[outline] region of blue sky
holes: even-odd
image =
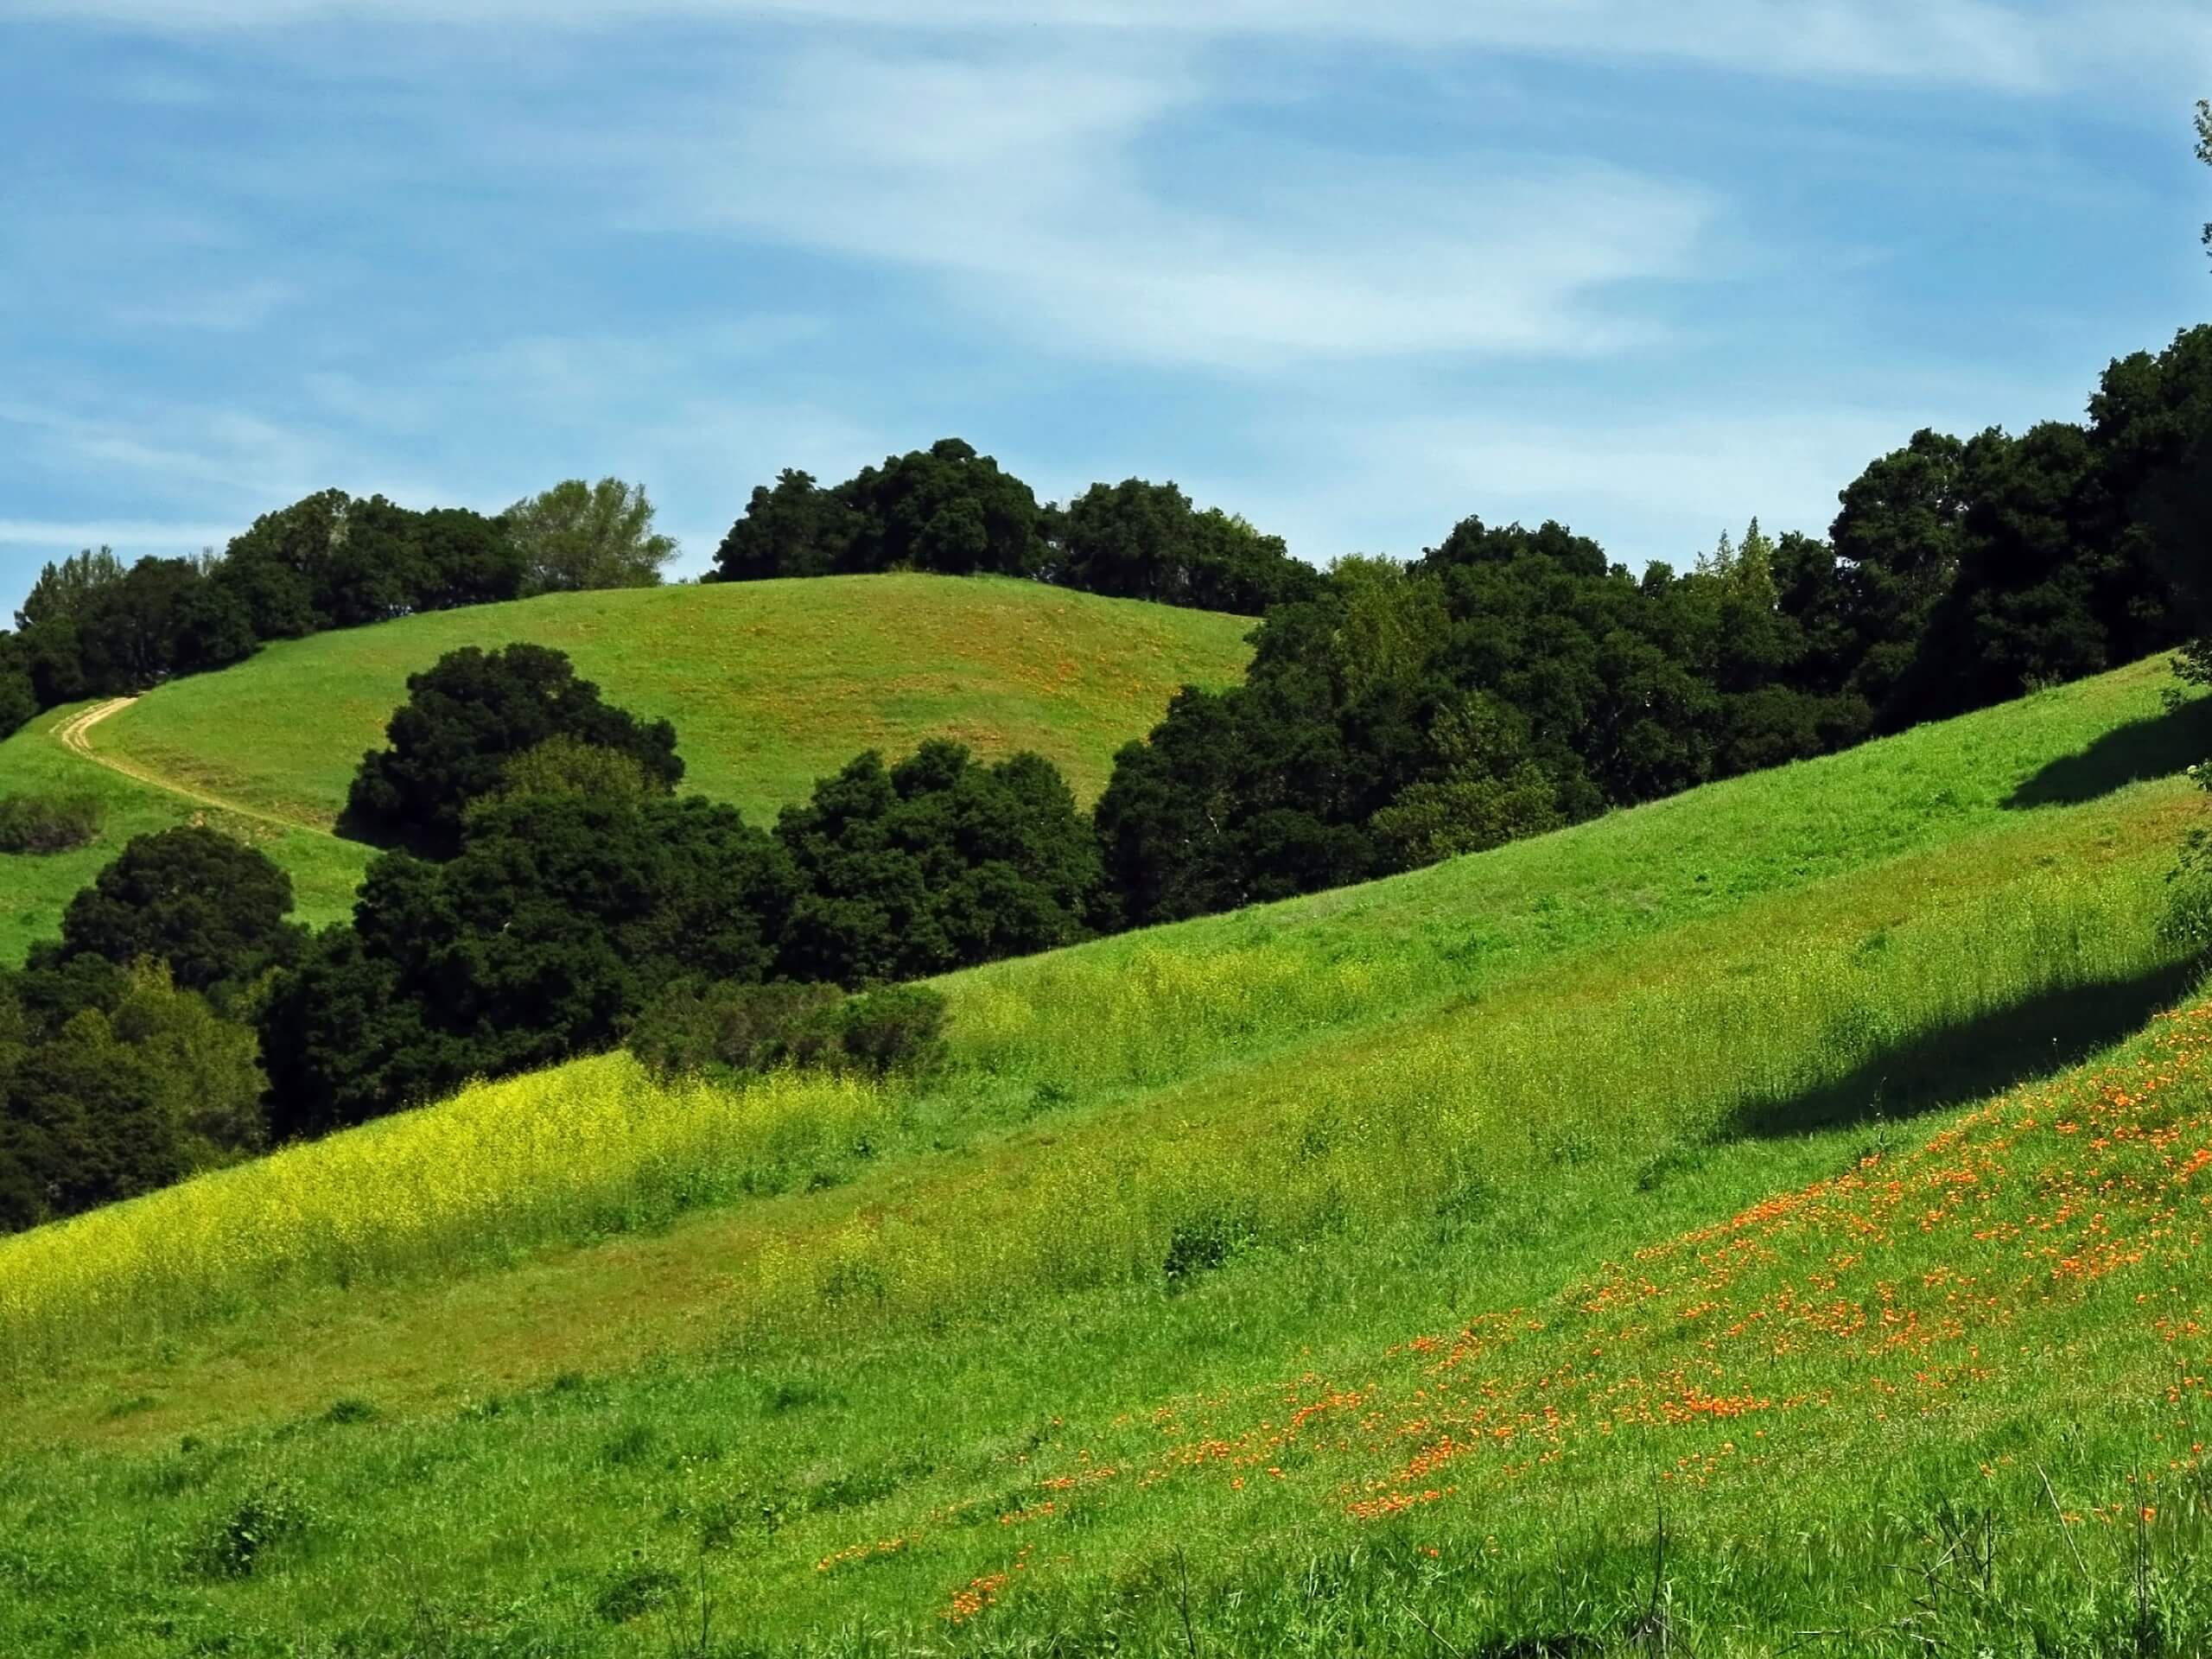
[[[2212,177],[2190,157],[2191,101],[2212,92],[2212,4],[1936,0],[0,0],[0,610],[12,607],[42,560],[101,541],[130,556],[218,546],[261,511],[324,486],[493,510],[567,475],[641,480],[696,571],[756,484],[793,465],[829,478],[949,433],[965,436],[1057,498],[1099,478],[1167,477],[1286,536],[1304,556],[1417,552],[1461,516],[1566,519],[1630,562],[1688,559],[1727,526],[1823,529],[1848,478],[1923,423],[1964,430],[2075,416],[2104,363],[2212,314],[2198,226],[2212,214]]]

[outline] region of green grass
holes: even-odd
[[[899,575],[559,595],[448,612],[274,645],[238,668],[165,686],[99,729],[98,747],[221,798],[318,828],[334,823],[363,751],[378,745],[408,677],[455,647],[530,641],[561,649],[618,704],[677,724],[688,787],[733,803],[763,823],[864,748],[903,753],[928,736],[951,736],[993,759],[1027,747],[1053,760],[1086,804],[1104,785],[1116,750],[1152,728],[1182,683],[1224,686],[1242,677],[1252,620],[1071,593],[1010,579]]]
[[[2190,1160],[2212,1135],[2202,1020],[2131,1035],[2192,982],[2153,927],[2192,791],[2171,774],[2202,735],[2151,666],[1391,882],[988,969],[950,981],[955,1066],[930,1088],[656,1091],[617,1058],[523,1080],[0,1246],[0,1365],[15,1359],[0,1436],[0,1650],[573,1654],[782,1650],[1345,1652],[1660,1651],[2110,1651],[2139,1624],[2182,1652],[2207,1640],[2194,1420],[2205,1316]],[[2131,1476],[2156,1478],[2156,1520],[2123,1527]]]
[[[93,764],[64,747],[54,734],[92,704],[48,710],[0,744],[0,794],[90,794],[103,803],[103,831],[94,842],[72,852],[40,855],[0,854],[0,963],[19,963],[32,944],[54,936],[65,906],[135,836],[190,823],[207,823],[261,848],[290,873],[295,888],[296,916],[319,926],[350,914],[353,898],[373,849],[322,833],[210,805]]]

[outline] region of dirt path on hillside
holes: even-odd
[[[92,747],[90,734],[94,727],[138,701],[136,696],[122,696],[87,708],[49,732],[65,747],[82,758],[132,780],[187,799],[204,807],[256,820],[284,830],[315,830],[310,826],[182,785],[136,763]]]

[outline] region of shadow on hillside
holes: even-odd
[[[1836,1083],[1789,1098],[1750,1102],[1738,1110],[1723,1134],[1777,1138],[1886,1119],[1896,1120],[1975,1101],[2063,1071],[2141,1029],[2153,1015],[2182,999],[2197,981],[2202,965],[2190,962],[2120,981],[2101,982],[2041,995],[2018,1005],[1939,1029],[1877,1057]]]
[[[2080,753],[2052,760],[2021,784],[2006,800],[2005,806],[2017,810],[2087,803],[2139,781],[2170,776],[2204,758],[2212,739],[2212,702],[2193,701],[2165,714],[2133,721],[2104,734]]]

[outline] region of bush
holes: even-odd
[[[918,1075],[932,1071],[944,1059],[944,1031],[947,1004],[943,994],[921,984],[904,984],[849,997],[836,1014],[837,1039],[847,1065],[880,1077],[895,1072]]]
[[[836,985],[789,982],[705,986],[691,981],[653,1002],[635,1025],[626,1044],[632,1055],[663,1080],[715,1071],[757,1075],[780,1066],[876,1076],[926,1073],[942,1061],[946,1002],[940,992],[909,984],[847,997]]]
[[[0,854],[48,855],[85,847],[97,838],[104,821],[104,806],[92,796],[80,794],[54,797],[27,796],[0,797]]]
[[[793,1041],[844,1000],[835,986],[785,982],[704,987],[695,982],[679,986],[652,1005],[638,1021],[628,1039],[629,1052],[663,1080],[720,1067],[742,1072],[763,1072],[791,1058]]]

